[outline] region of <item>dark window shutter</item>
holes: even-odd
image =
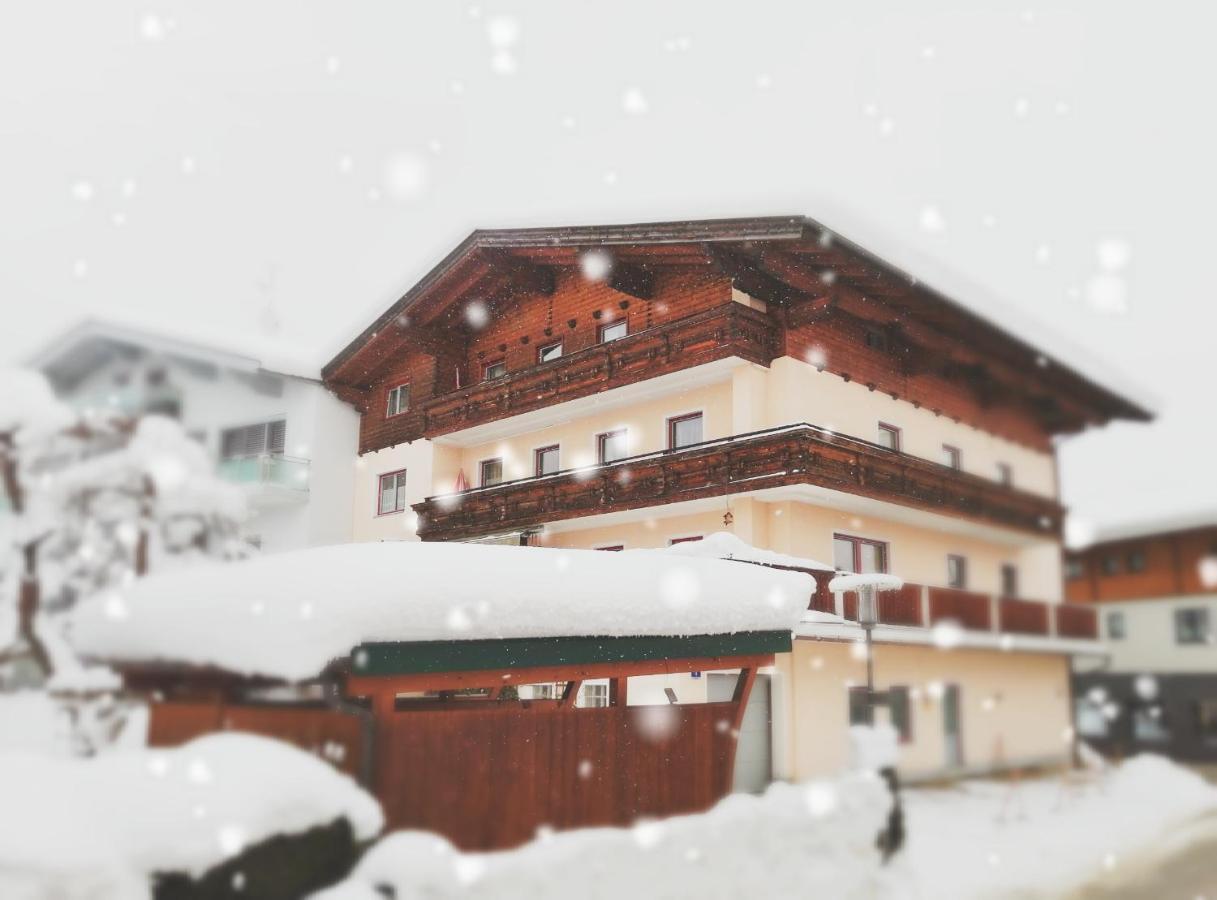
[[[271,422],[267,427],[268,434],[266,452],[273,454],[283,454],[285,450],[286,424],[285,420],[278,420],[280,421]]]
[[[889,711],[891,724],[898,732],[903,743],[911,740],[911,712],[907,687],[893,687],[888,690],[889,700]]]

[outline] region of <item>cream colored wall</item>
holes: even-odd
[[[503,458],[503,480],[534,476],[534,449],[557,444],[560,448],[560,465],[563,469],[595,465],[596,461],[596,435],[623,428],[627,429],[630,456],[667,449],[667,420],[672,417],[697,412],[703,413],[703,439],[708,440],[733,434],[731,387],[729,382],[721,382],[606,412],[596,412],[593,400],[588,403],[586,413],[561,424],[531,432],[525,435],[469,448],[452,448],[471,486],[476,486],[482,459]],[[436,483],[435,494],[451,490],[451,482]]]
[[[407,503],[413,505],[433,493],[431,488],[435,475],[436,449],[429,441],[422,440],[365,454],[355,460],[355,486],[352,512],[352,541],[416,540],[416,518],[412,510],[382,516],[377,514],[379,475],[405,468],[407,475]]]
[[[774,361],[768,373],[763,424],[753,427],[758,428],[804,422],[825,427],[842,434],[875,441],[880,421],[900,428],[903,451],[940,463],[943,443],[961,448],[963,470],[996,481],[999,461],[1012,466],[1015,487],[1054,498],[1057,494],[1053,455],[1023,446],[912,405],[827,372],[820,372],[806,362],[785,356]],[[757,408],[753,399],[754,419]]]
[[[1066,760],[1069,750],[1066,736],[1070,721],[1069,668],[1065,656],[889,645],[875,646],[876,688],[905,685],[911,689],[912,740],[900,748],[900,771],[907,776],[931,774],[944,769],[946,761],[942,707],[935,694],[935,685],[958,684],[960,689],[964,768],[975,769],[1042,760]],[[775,716],[784,716],[785,745],[776,749],[780,776],[799,780],[836,773],[849,765],[848,726],[848,687],[865,684],[865,664],[850,644],[797,640],[791,653],[777,656],[777,666],[783,689],[774,692]],[[878,719],[885,720],[887,711],[881,709]]]
[[[827,568],[833,565],[833,534],[845,533],[889,543],[889,570],[913,583],[946,586],[947,554],[961,554],[967,558],[969,589],[987,593],[999,593],[1001,564],[1009,562],[1019,567],[1020,593],[1031,600],[1060,601],[1062,589],[1059,549],[1052,542],[1030,546],[1010,546],[964,535],[952,534],[869,516],[865,517],[796,501],[773,503],[738,497],[729,502],[734,521],[728,530],[721,519],[728,508],[726,499],[712,512],[663,518],[647,516],[644,509],[636,521],[615,525],[543,534],[541,540],[547,546],[590,548],[621,545],[628,549],[666,547],[672,538],[707,534],[726,529],[755,546],[822,562]]]

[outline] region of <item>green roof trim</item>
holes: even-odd
[[[410,642],[381,642],[360,644],[351,654],[353,674],[363,676],[379,676],[575,665],[766,654],[790,651],[792,642],[790,631],[765,631],[717,635],[620,637],[566,637]]]

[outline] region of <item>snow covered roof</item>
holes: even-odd
[[[81,655],[123,663],[166,663],[216,667],[239,674],[298,680],[316,677],[334,660],[347,656],[360,642],[448,641],[579,636],[682,636],[794,630],[807,606],[815,581],[805,574],[657,551],[629,553],[449,543],[391,542],[338,545],[264,556],[241,562],[205,565],[141,579],[121,594],[107,593],[88,599],[73,616],[71,638]]]
[[[1096,528],[1092,530],[1084,528],[1075,529],[1080,536],[1069,542],[1068,550],[1078,552],[1106,544],[1211,528],[1217,530],[1217,508],[1207,507],[1171,515],[1139,519]]]
[[[160,323],[130,322],[108,315],[105,320],[87,319],[70,328],[28,357],[27,364],[45,372],[54,380],[72,383],[106,362],[121,347],[134,347],[188,359],[204,361],[237,371],[274,373],[313,380],[319,380],[320,364],[301,349],[285,342],[238,333],[206,336],[193,323],[189,329]]]
[[[675,555],[702,558],[745,561],[764,565],[832,572],[833,566],[810,559],[783,554],[754,547],[730,532],[714,532],[697,541],[686,541],[670,546],[665,552]],[[650,551],[627,551],[631,553]]]

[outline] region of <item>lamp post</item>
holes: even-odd
[[[857,609],[858,621],[865,634],[865,646],[867,681],[865,713],[866,724],[873,725],[875,706],[879,703],[887,703],[887,695],[880,696],[876,694],[874,687],[873,629],[879,622],[875,584],[863,584],[857,588]]]

